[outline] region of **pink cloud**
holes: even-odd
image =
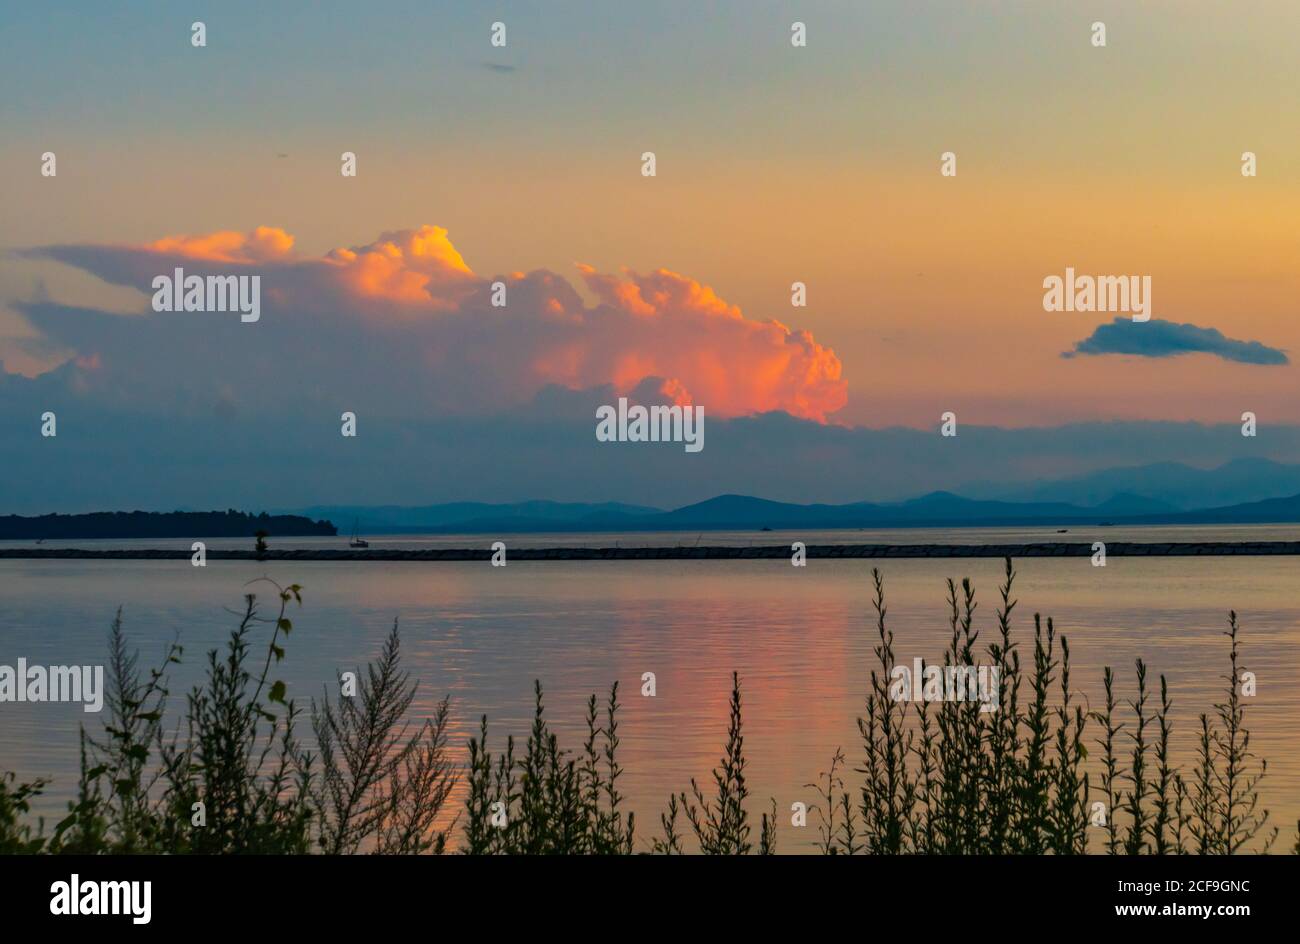
[[[247,234],[230,231],[219,231],[207,235],[167,237],[148,244],[144,248],[157,253],[197,260],[244,263],[265,261],[286,257],[291,250],[295,239],[281,228],[260,226]]]
[[[152,278],[180,264],[189,274],[260,274],[264,301],[260,334],[224,331],[221,344],[257,343],[256,359],[232,349],[223,361],[244,370],[276,357],[275,345],[293,343],[278,362],[279,386],[292,387],[294,367],[302,371],[301,386],[322,390],[322,377],[361,377],[367,393],[411,409],[481,411],[527,402],[548,384],[583,390],[608,385],[625,394],[653,378],[661,395],[676,402],[701,404],[711,415],[732,416],[779,410],[822,422],[846,404],[847,390],[838,356],[807,333],[771,320],[753,320],[698,280],[663,269],[646,274],[607,274],[579,265],[579,277],[599,302],[589,307],[566,278],[545,270],[488,277],[475,274],[441,227],[424,227],[383,233],[375,241],[308,259],[293,252],[293,236],[277,228],[169,237],[141,246],[52,246],[28,252],[73,264],[111,282],[147,290]],[[206,313],[157,313],[134,322],[171,319],[172,342],[166,330],[145,340],[154,374],[161,360],[174,365],[181,383],[200,367],[184,362],[214,355]],[[58,325],[60,339],[80,353],[113,346],[112,333],[99,323],[93,338],[71,323]],[[116,370],[131,371],[130,345],[121,343],[111,362]],[[497,308],[491,301],[495,281],[505,282],[507,305]]]

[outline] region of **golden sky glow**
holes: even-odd
[[[788,47],[788,12],[776,4],[717,9],[666,22],[643,12],[513,9],[509,71],[488,69],[474,17],[454,14],[414,65],[407,62],[417,23],[362,39],[345,15],[301,21],[279,40],[259,30],[255,8],[234,7],[229,25],[248,41],[213,46],[198,60],[151,27],[125,35],[96,92],[77,82],[100,56],[88,36],[21,21],[14,30],[28,56],[41,51],[57,74],[12,108],[0,148],[9,248],[97,242],[265,261],[293,252],[315,259],[383,233],[417,232],[411,245],[376,243],[328,255],[355,291],[415,303],[470,276],[547,270],[571,281],[584,299],[645,313],[645,279],[715,292],[680,301],[702,311],[716,307],[811,334],[810,377],[844,382],[843,408],[833,395],[743,396],[723,391],[773,388],[778,362],[766,359],[724,382],[710,347],[678,353],[724,412],[778,406],[848,424],[932,426],[947,409],[972,422],[1012,426],[1114,418],[1232,420],[1248,409],[1272,420],[1300,422],[1296,367],[1237,363],[1209,355],[1059,357],[1112,316],[1042,311],[1042,279],[1072,266],[1081,273],[1151,275],[1154,317],[1299,352],[1300,134],[1290,96],[1300,77],[1292,41],[1300,22],[1295,4],[1099,4],[1085,13],[1026,1],[980,4],[882,4],[872,11],[813,5],[806,50]],[[46,259],[0,261],[2,300],[26,299],[39,289],[60,301],[132,312],[141,298]],[[40,345],[21,314],[0,309],[0,357],[9,369],[33,374],[77,353]],[[606,373],[622,381],[664,366],[665,351],[621,350]],[[536,350],[530,360],[542,375],[587,377],[574,350]],[[322,73],[318,60],[351,53],[371,65]],[[46,148],[60,153],[57,180],[33,176]],[[339,177],[341,151],[358,154],[358,178]],[[1091,21],[1107,22],[1107,48],[1089,45]],[[940,154],[957,153],[958,177],[939,176]],[[642,151],[657,152],[658,177],[640,176]],[[808,284],[808,307],[790,306],[791,282]],[[1244,150],[1258,153],[1259,177],[1241,177]],[[839,372],[818,363],[820,349],[833,350]]]

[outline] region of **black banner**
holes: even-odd
[[[373,932],[377,926],[477,915],[504,928],[545,910],[575,920],[594,909],[658,921],[668,912],[732,913],[737,924],[758,926],[792,907],[823,928],[841,921],[859,927],[868,916],[872,928],[922,928],[933,922],[935,932],[1025,930],[1037,918],[1076,931],[1127,925],[1184,929],[1195,923],[1228,931],[1262,919],[1274,926],[1291,913],[1297,860],[1288,856],[1220,858],[865,858],[855,863],[794,857],[785,863],[693,861],[646,856],[612,862],[570,857],[564,863],[456,857],[17,857],[0,860],[6,927],[93,928],[128,934],[166,932]],[[849,908],[842,892],[850,884],[854,891]]]

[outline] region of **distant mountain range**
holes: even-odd
[[[1259,459],[1237,459],[1213,470],[1171,463],[1105,470],[1078,477],[1016,485],[977,483],[962,487],[966,495],[938,492],[895,503],[793,504],[742,495],[725,495],[671,510],[633,504],[535,501],[501,504],[466,502],[417,506],[324,505],[257,516],[236,512],[128,512],[0,518],[0,539],[249,536],[262,529],[274,536],[331,535],[354,524],[362,535],[428,532],[467,533],[581,532],[1019,526],[1300,523],[1300,467]]]
[[[315,507],[300,513],[340,521],[356,520],[361,531],[366,534],[412,532],[477,533],[663,531],[1009,526],[1273,523],[1300,522],[1300,494],[1195,510],[1181,510],[1167,502],[1131,493],[1113,494],[1098,504],[1088,506],[1059,501],[1017,502],[973,499],[946,492],[936,492],[900,503],[798,504],[777,502],[743,495],[725,495],[672,510],[615,504],[531,502],[512,504],[461,503],[410,508]]]
[[[1202,469],[1174,462],[1165,462],[1133,467],[1114,468],[1057,480],[1022,483],[973,482],[961,486],[958,491],[970,498],[1022,502],[1063,502],[1086,507],[1098,506],[1119,496],[1137,496],[1146,501],[1158,502],[1169,510],[1189,510],[1220,507],[1256,502],[1300,493],[1300,467],[1260,458],[1239,458],[1213,469]]]
[[[974,500],[941,491],[897,504],[802,505],[773,502],[745,496],[729,495],[651,516],[591,516],[580,524],[583,530],[702,530],[876,528],[1138,524],[1275,523],[1300,522],[1300,494],[1257,502],[1193,511],[1172,511],[1136,496],[1118,496],[1092,508],[1057,502],[1007,502]]]

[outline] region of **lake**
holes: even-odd
[[[547,713],[564,746],[581,747],[586,696],[620,682],[623,788],[638,817],[638,846],[646,846],[670,793],[688,788],[692,776],[706,786],[724,745],[731,671],[741,674],[753,817],[778,801],[780,852],[812,851],[817,829],[790,826],[790,803],[817,800],[809,787],[841,746],[854,766],[862,756],[856,724],[874,657],[870,560],[812,560],[802,569],[783,561],[655,561],[467,563],[211,562],[203,569],[182,561],[0,561],[0,664],[103,664],[108,626],[118,606],[144,665],[156,664],[173,637],[185,646],[185,663],[172,671],[173,700],[200,676],[205,651],[225,642],[247,584],[260,576],[303,585],[303,600],[280,672],[293,698],[308,699],[375,655],[394,618],[400,621],[406,667],[421,681],[416,710],[423,717],[444,693],[452,695],[453,741],[459,751],[484,712],[490,717],[490,748],[501,748],[508,733],[525,738],[531,718],[533,679],[544,685]],[[1167,675],[1174,703],[1174,760],[1191,764],[1196,716],[1219,700],[1227,665],[1226,618],[1235,607],[1243,629],[1243,666],[1258,675],[1258,694],[1246,703],[1252,748],[1270,763],[1261,794],[1289,849],[1300,812],[1300,689],[1290,681],[1300,658],[1300,558],[1114,558],[1101,568],[1084,558],[1019,561],[1014,624],[1027,661],[1032,655],[1033,613],[1049,614],[1071,643],[1073,687],[1100,706],[1102,666],[1115,666],[1121,699],[1133,697],[1133,660],[1146,659],[1156,691],[1160,673]],[[945,578],[972,577],[980,597],[976,625],[991,639],[1002,563],[993,559],[881,561],[898,662],[939,661],[948,642]],[[77,704],[0,704],[0,766],[26,778],[55,778],[39,810],[57,819],[75,787],[78,725],[101,723]],[[1113,540],[1295,540],[1300,528],[1097,528]],[[525,536],[529,542],[613,544],[687,539],[662,535]],[[375,537],[374,548],[397,540],[413,546],[475,546],[484,536]],[[980,541],[1051,540],[1041,529],[979,529]],[[937,540],[937,532],[887,531],[888,541]],[[746,533],[726,540],[777,544],[789,535]],[[656,696],[639,694],[645,672],[656,674]],[[974,538],[969,531],[944,531],[945,544]],[[863,542],[865,531],[838,532],[844,541]],[[1092,541],[1091,530],[1055,539]],[[305,546],[321,539],[284,540],[278,546]]]

